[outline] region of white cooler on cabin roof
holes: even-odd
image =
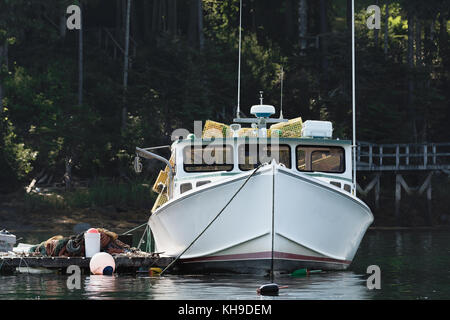
[[[16,236],[10,233],[6,230],[1,230],[0,233],[0,252],[4,252],[13,251],[13,246],[15,245],[16,241]]]
[[[332,123],[328,121],[308,120],[303,123],[302,132],[302,137],[315,137],[332,138],[332,132],[333,130]]]

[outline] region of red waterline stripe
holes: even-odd
[[[198,262],[217,261],[242,260],[261,259],[268,258],[272,258],[271,251],[267,251],[265,252],[260,252],[240,254],[234,254],[214,256],[210,256],[195,258],[181,259],[183,262],[188,263]],[[352,261],[344,260],[340,260],[331,258],[321,257],[308,256],[289,253],[274,251],[274,258],[283,259],[297,260],[308,261],[316,261],[325,262],[346,264],[350,264]]]

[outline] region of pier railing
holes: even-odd
[[[375,144],[367,142],[358,142],[357,151],[357,171],[404,171],[427,170],[450,170],[450,143],[439,143],[395,144]]]

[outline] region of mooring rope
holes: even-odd
[[[134,231],[148,224],[146,223],[145,223],[141,225],[136,227],[121,234],[122,235],[124,235]]]
[[[216,220],[222,213],[233,200],[235,197],[242,189],[245,185],[256,172],[263,166],[267,164],[268,163],[263,163],[265,164],[261,164],[251,173],[253,174],[249,175],[244,182],[237,191],[215,217],[205,228],[188,246],[182,253],[177,256],[175,260],[170,263],[160,274],[161,275],[168,269],[176,262],[177,262],[182,255],[197,241]]]
[[[137,249],[140,249],[141,244],[142,245],[144,237],[148,229],[148,223],[146,223],[146,228],[145,228],[140,240],[138,244]]]

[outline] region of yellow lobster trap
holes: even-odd
[[[270,130],[274,130],[276,129],[281,131],[280,137],[290,138],[294,138],[301,137],[301,131],[303,126],[302,119],[301,117],[300,117],[289,120],[288,122],[283,122],[274,124],[270,126]]]
[[[157,198],[151,210],[152,213],[157,210],[157,209],[168,201],[168,198],[167,193],[160,193]]]
[[[152,213],[161,206],[169,200],[168,192],[169,184],[172,183],[169,179],[170,168],[167,164],[165,169],[160,171],[156,180],[152,188],[153,191],[159,194],[151,210]],[[173,153],[169,161],[173,168],[175,168],[175,156]]]

